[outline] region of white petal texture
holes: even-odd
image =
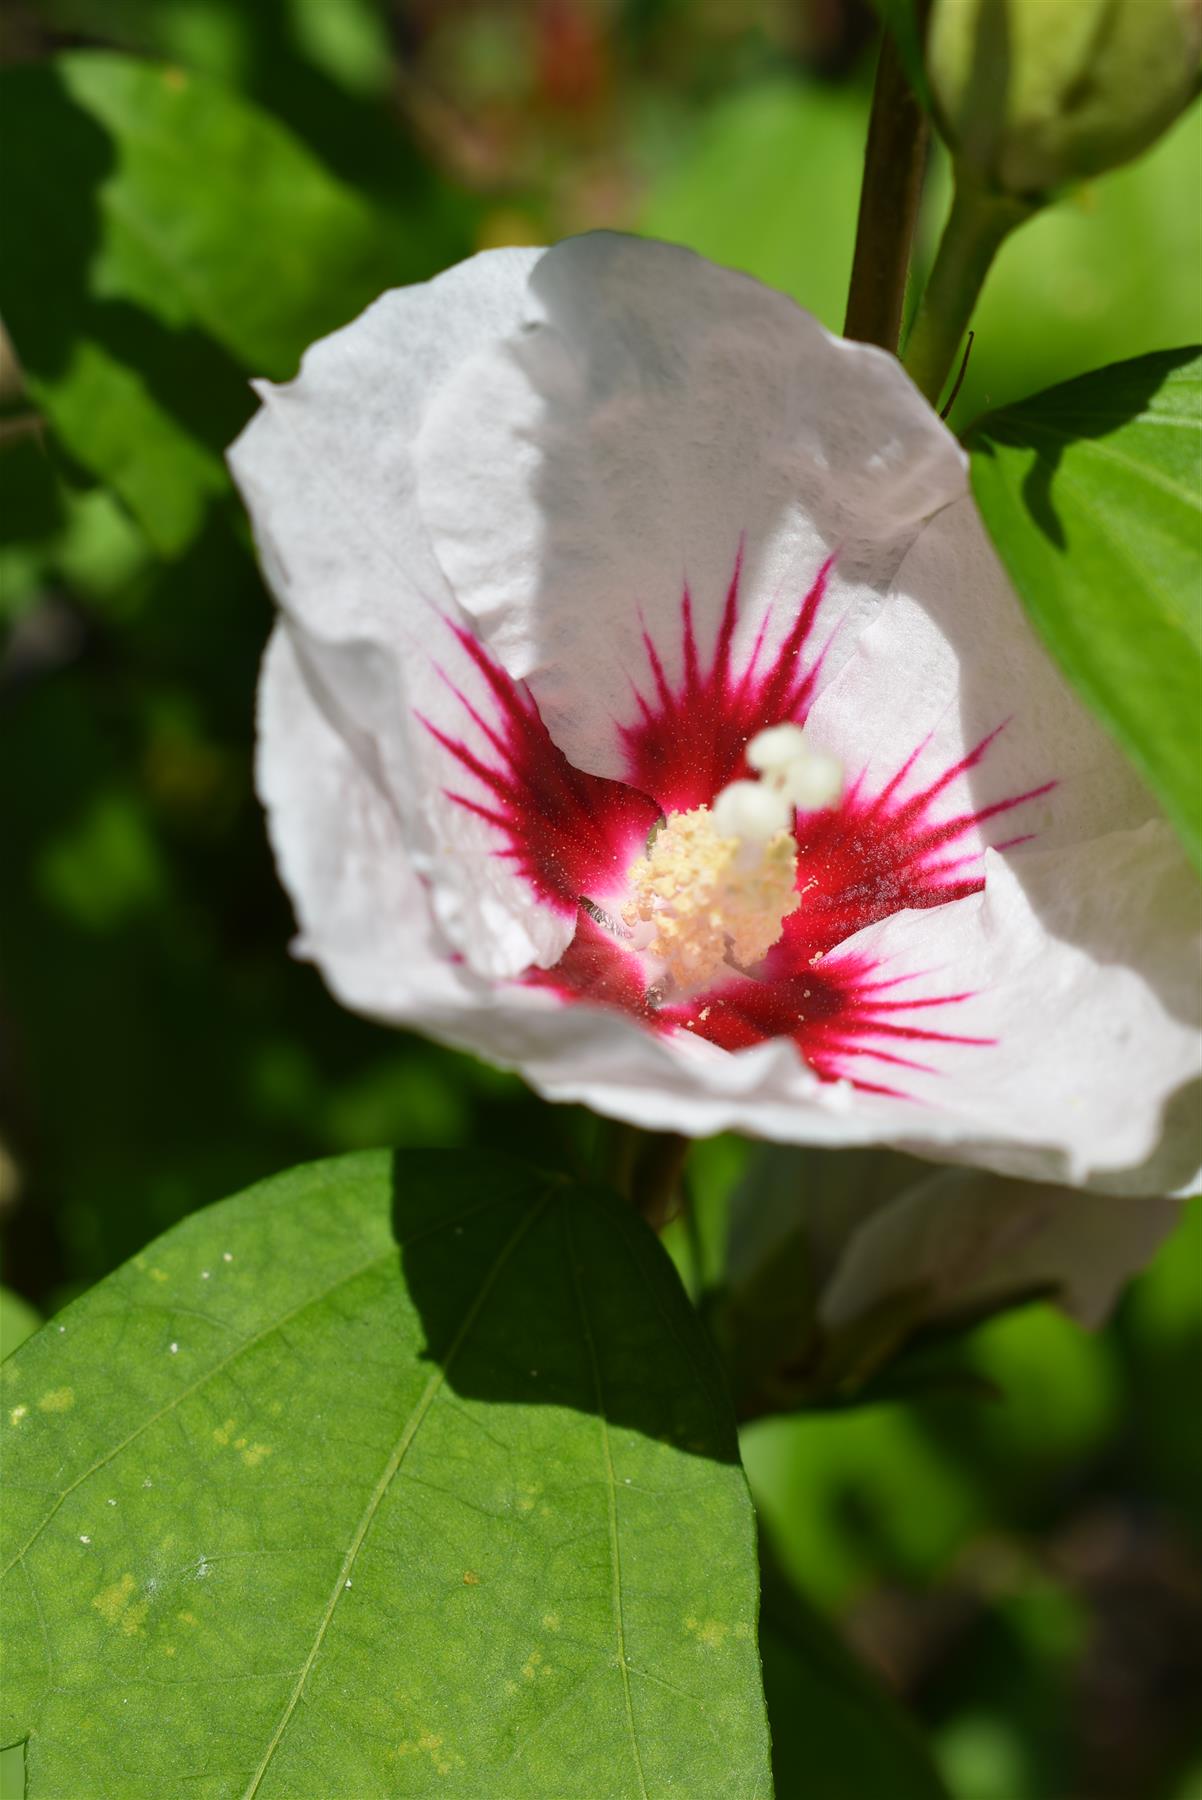
[[[888,355],[833,338],[785,298],[672,247],[601,234],[544,251],[487,253],[424,286],[391,294],[307,355],[296,382],[273,389],[230,456],[282,614],[262,678],[258,783],[307,954],[347,1005],[519,1067],[539,1090],[650,1127],[702,1134],[730,1127],[791,1143],[896,1145],[1026,1178],[1151,1194],[1187,1190],[1198,1172],[1197,888],[1154,804],[1042,655],[976,519],[960,449]],[[707,939],[705,985],[692,990],[633,908],[631,877],[662,814],[697,821],[732,781],[754,779],[743,752],[758,733],[787,722],[845,771],[838,803],[796,816],[788,851],[797,861],[794,895],[768,919],[765,960],[740,967],[701,862],[688,865],[673,903]],[[740,861],[740,900],[769,891]]]
[[[772,1145],[754,1151],[731,1197],[722,1284],[725,1310],[720,1329],[741,1348],[735,1371],[739,1402],[752,1414],[848,1391],[917,1331],[937,1322],[967,1322],[1034,1297],[1051,1300],[1088,1328],[1101,1325],[1129,1279],[1145,1266],[1182,1216],[1172,1199],[1117,1197],[964,1169],[933,1170],[911,1158],[879,1151],[837,1152]]]
[[[921,1294],[921,1322],[991,1310],[1037,1292],[1054,1297],[1066,1312],[1091,1329],[1102,1324],[1129,1278],[1144,1268],[1182,1215],[1174,1202],[1081,1193],[1069,1188],[1011,1181],[967,1170],[944,1170],[921,1181],[875,1212],[851,1234],[819,1302],[819,1318],[829,1332],[845,1329],[901,1293]]]

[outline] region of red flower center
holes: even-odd
[[[973,997],[958,991],[907,999],[903,990],[926,971],[896,971],[842,946],[860,930],[905,909],[934,907],[962,899],[984,887],[980,826],[1050,791],[1055,782],[949,817],[938,803],[955,782],[982,763],[1006,721],[916,792],[910,782],[925,743],[917,746],[887,781],[871,792],[861,774],[830,810],[795,815],[798,904],[784,919],[782,935],[755,969],[724,968],[703,991],[672,996],[620,926],[629,872],[663,815],[712,805],[719,791],[746,774],[745,748],[758,733],[783,722],[804,724],[830,642],[812,643],[831,564],[819,571],[782,643],[771,657],[764,657],[766,619],[744,668],[733,665],[741,570],[736,564],[708,664],[699,655],[688,588],[681,601],[681,675],[674,684],[648,631],[643,633],[653,692],[634,691],[638,719],[617,729],[628,779],[610,781],[575,769],[550,738],[529,689],[511,680],[470,633],[457,628],[458,644],[488,685],[491,718],[455,688],[470,724],[459,738],[426,724],[474,783],[474,792],[448,788],[448,796],[496,829],[496,854],[511,862],[542,903],[578,919],[574,939],[553,969],[530,968],[521,979],[564,1000],[618,1008],[658,1032],[687,1032],[728,1051],[787,1036],[820,1078],[896,1095],[899,1072],[937,1073],[929,1057],[941,1046],[986,1046],[988,1037],[948,1030],[948,1012]],[[1021,831],[999,848],[1025,840]]]

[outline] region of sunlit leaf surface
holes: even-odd
[[[1070,679],[1124,745],[1202,867],[1202,743],[1198,703],[1202,688],[1202,589],[1197,574],[1202,536],[1202,354],[1183,350],[1156,353],[1102,370],[985,417],[970,435],[973,486],[988,529],[1040,634]]]
[[[28,1733],[31,1789],[46,1800],[119,1794],[122,1800],[366,1800],[433,1793],[501,1800],[770,1793],[756,1638],[757,1580],[752,1515],[719,1376],[706,1340],[656,1239],[620,1201],[480,1155],[367,1155],[295,1171],[188,1219],[43,1329],[4,1366],[8,1659],[3,1742]]]
[[[244,374],[289,376],[308,342],[354,315],[398,274],[387,234],[373,208],[329,174],[287,130],[243,99],[188,71],[106,52],[73,52],[47,65],[6,70],[0,91],[8,243],[0,278],[0,301],[33,397],[73,457],[116,489],[159,549],[175,554],[195,536],[211,498],[226,487],[221,453],[254,404]]]

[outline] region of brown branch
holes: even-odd
[[[897,353],[912,246],[922,189],[929,135],[927,116],[906,80],[891,33],[884,32],[872,101],[844,335]]]

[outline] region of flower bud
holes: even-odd
[[[934,0],[927,42],[927,68],[940,124],[960,167],[986,185],[1013,195],[1039,196],[1070,181],[1097,175],[1136,156],[1166,130],[1197,91],[1202,33],[1202,0]]]

